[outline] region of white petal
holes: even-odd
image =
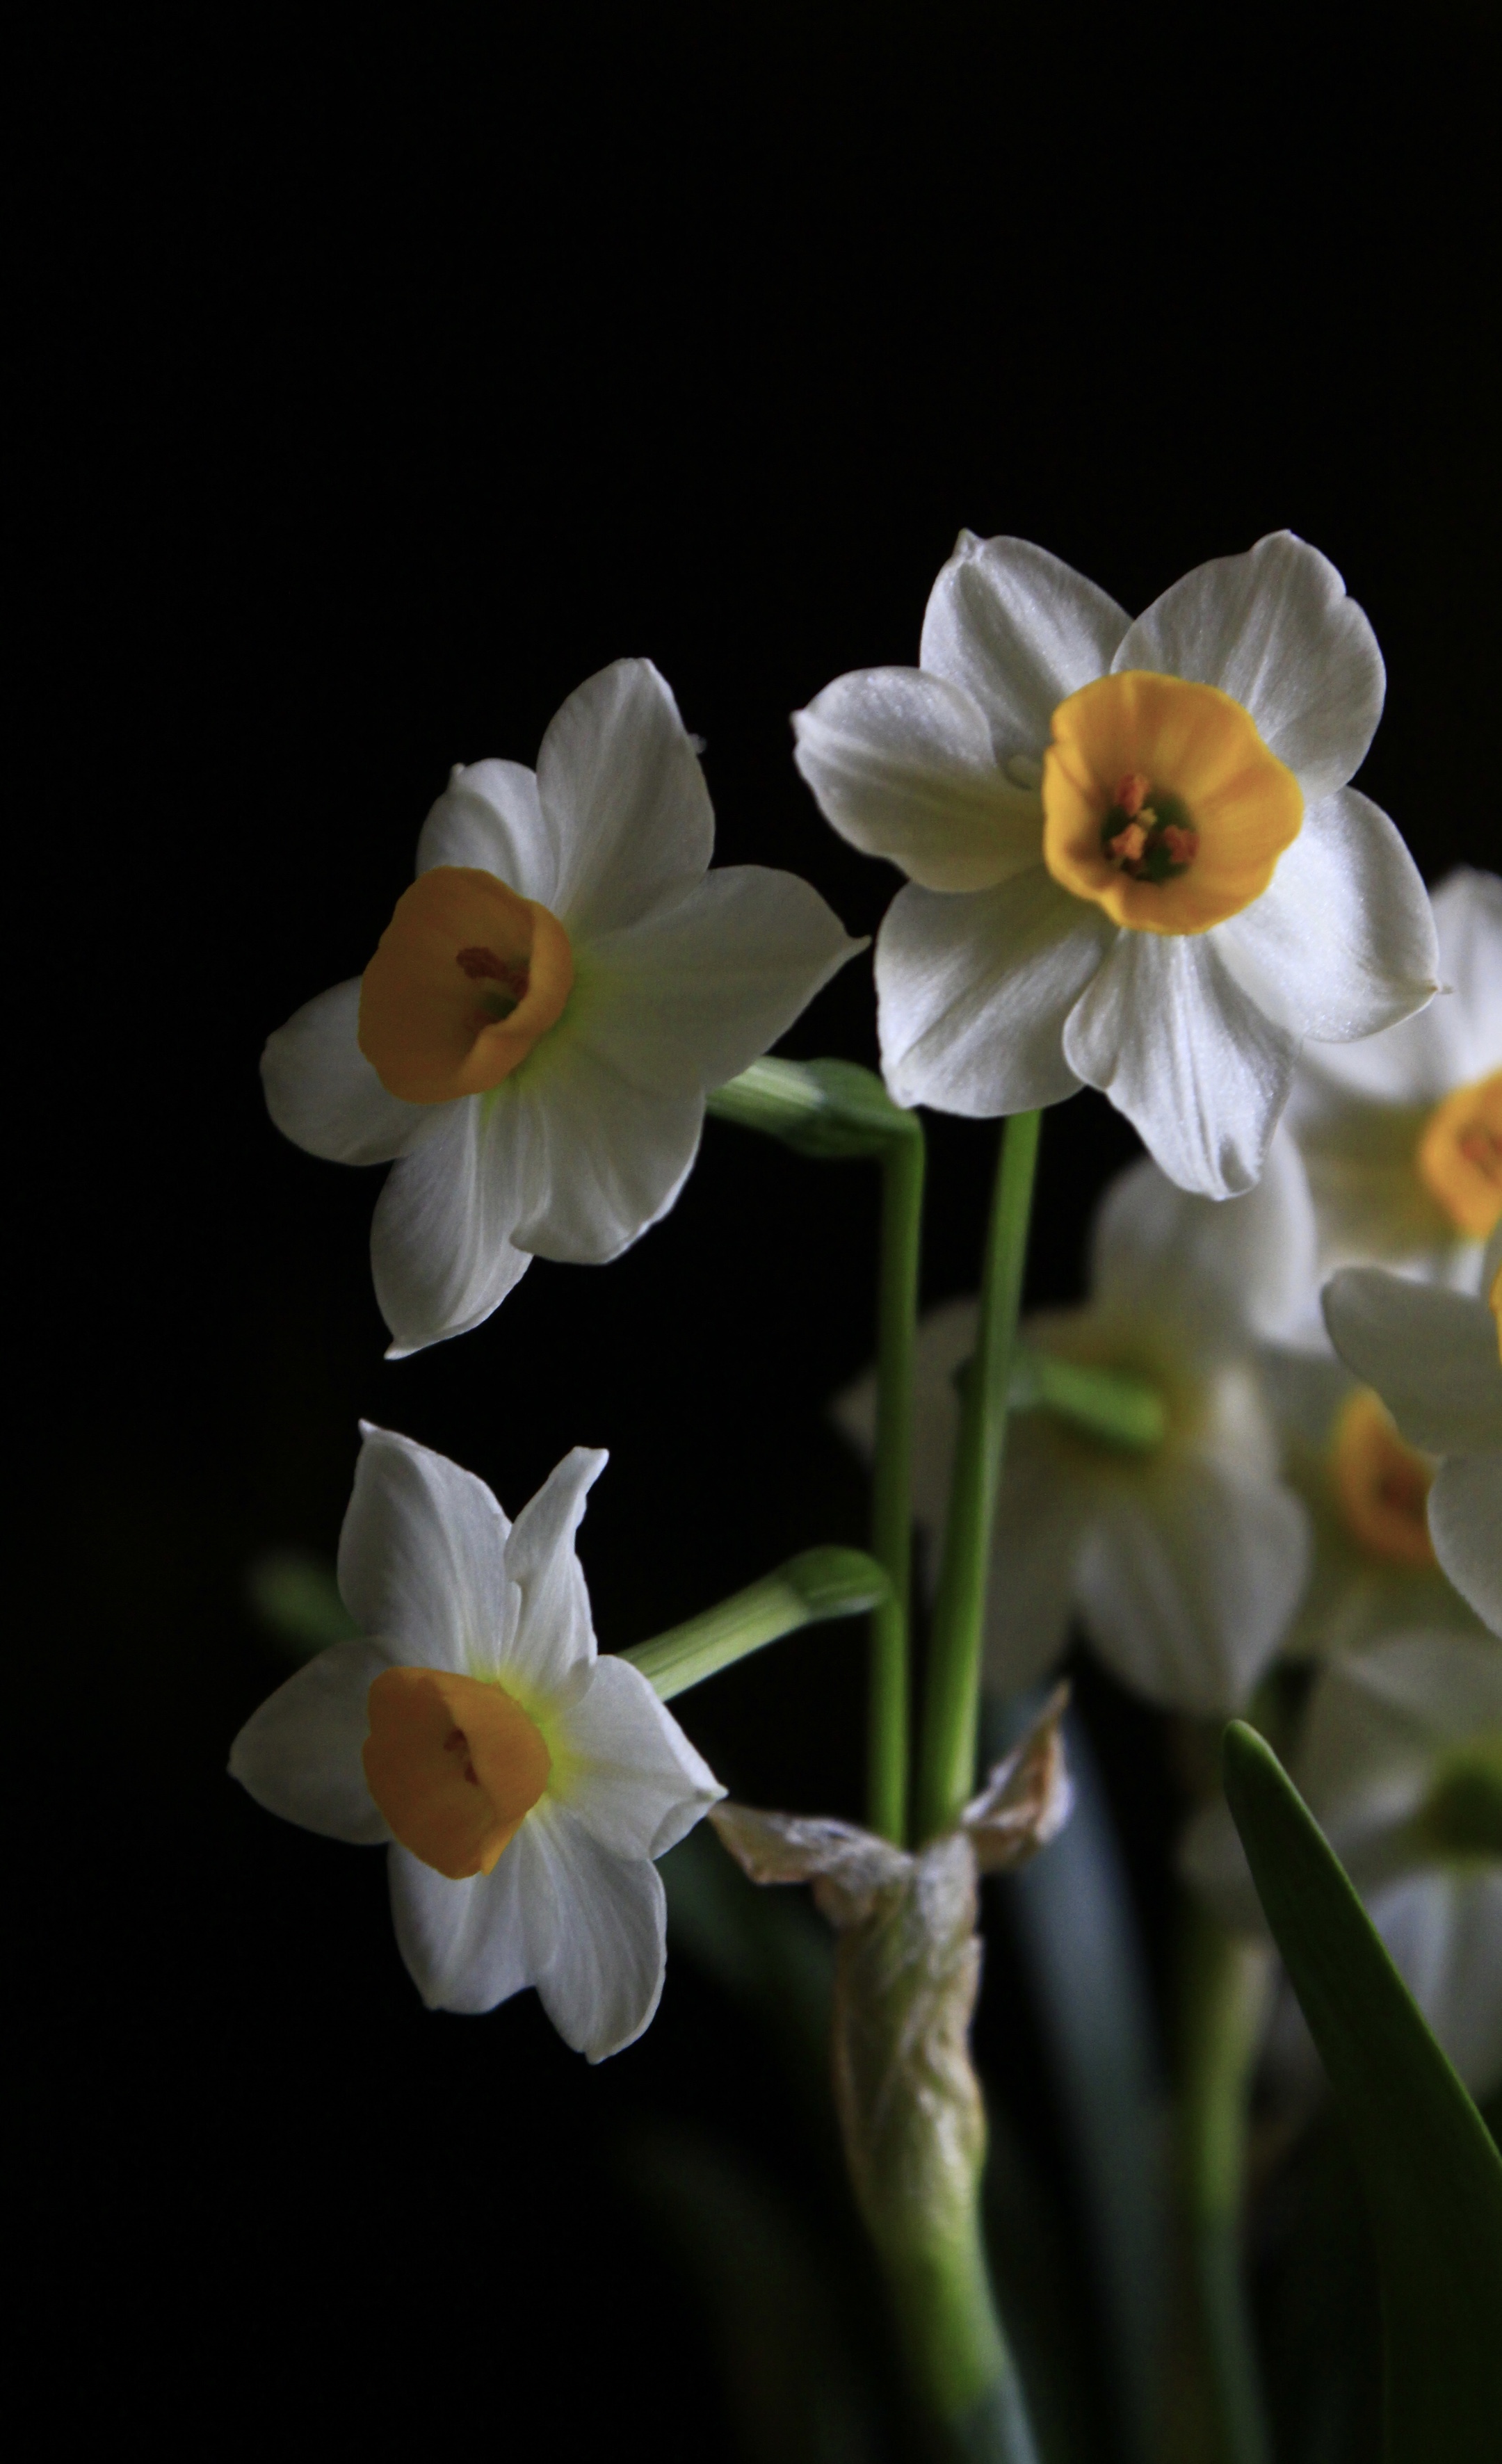
[[[676,1843],[725,1792],[641,1672],[622,1658],[607,1656],[595,1660],[583,1692],[559,1715],[552,1731],[559,1743],[549,1794],[571,1811],[603,1847],[619,1857],[656,1858]]]
[[[1212,934],[1216,948],[1263,1008],[1297,1034],[1340,1045],[1373,1035],[1419,1011],[1433,996],[1438,980],[1438,950],[1428,897],[1412,859],[1390,819],[1357,790],[1346,788],[1307,809],[1299,835],[1280,858],[1269,891]]]
[[[1502,1067],[1502,883],[1493,876],[1462,869],[1451,874],[1432,896],[1432,914],[1437,935],[1439,993],[1423,1012],[1368,1040],[1307,1056],[1314,1117],[1329,1107],[1329,1089],[1388,1105],[1428,1106]]]
[[[1428,1499],[1428,1523],[1437,1558],[1452,1584],[1493,1633],[1502,1637],[1502,1451],[1454,1458],[1441,1464]]]
[[[1464,868],[1450,874],[1435,892],[1432,904],[1439,943],[1441,981],[1451,987],[1458,1032],[1454,1036],[1452,1072],[1443,1088],[1469,1083],[1502,1067],[1502,878]]]
[[[471,2014],[484,2013],[534,1982],[552,1943],[552,1890],[546,1857],[540,1853],[535,1816],[526,1819],[490,1874],[456,1881],[448,1880],[395,1844],[390,1851],[389,1877],[393,1922],[400,1953],[428,2008]]]
[[[936,582],[925,614],[920,651],[921,665],[966,692],[986,714],[999,764],[1018,754],[1040,758],[1049,741],[1052,711],[1066,696],[1108,671],[1129,622],[1110,596],[1046,550],[1008,536],[983,540],[964,531]]]
[[[526,1826],[545,1859],[556,1915],[555,1947],[548,1965],[536,1980],[544,2010],[565,2041],[595,2063],[619,2051],[642,2034],[655,2013],[662,1988],[666,1960],[666,1903],[657,1867],[647,1859],[621,1859],[603,1847],[568,1810],[545,1798]]]
[[[339,1583],[343,1601],[361,1627],[385,1640],[390,1659],[401,1663],[492,1677],[499,1666],[518,1606],[509,1592],[506,1549],[511,1526],[487,1485],[458,1465],[404,1437],[362,1422],[364,1441],[339,1546]]]
[[[1296,1045],[1287,1031],[1270,1021],[1233,979],[1207,936],[1170,936],[1125,931],[1068,1019],[1063,1038],[1065,1058],[1080,1078],[1101,1089],[1133,1124],[1162,1169],[1182,1187],[1213,1199],[1242,1194],[1257,1181],[1292,1080]]]
[[[836,680],[794,717],[796,766],[812,790],[824,816],[841,836],[867,854],[891,859],[919,885],[940,891],[986,888],[1039,860],[1043,816],[1039,795],[1012,783],[999,765],[985,715],[967,693],[936,673],[895,668],[854,671]]]
[[[1378,1390],[1409,1442],[1438,1455],[1481,1452],[1502,1445],[1502,1367],[1499,1363],[1495,1322],[1483,1300],[1418,1284],[1376,1267],[1348,1267],[1336,1274],[1324,1287],[1324,1313],[1335,1349],[1358,1376]]]
[[[694,885],[709,866],[714,837],[713,812],[702,771],[667,684],[649,660],[624,659],[599,672],[571,693],[550,724],[540,751],[537,778],[541,806],[557,853],[556,913],[575,942],[630,925]]]
[[[361,1754],[368,1729],[366,1703],[370,1683],[392,1662],[381,1644],[359,1638],[329,1646],[284,1683],[242,1727],[232,1746],[229,1771],[263,1808],[312,1831],[356,1844],[377,1844],[392,1836],[366,1787]]]
[[[1422,1630],[1391,1635],[1341,1655],[1322,1669],[1308,1706],[1292,1774],[1360,1885],[1383,1838],[1405,1830],[1433,1782],[1437,1766],[1452,1748],[1502,1726],[1502,1654],[1479,1633]]]
[[[850,936],[812,887],[791,873],[747,866],[714,869],[674,904],[629,930],[605,936],[590,946],[583,997],[570,1015],[569,1031],[645,1093],[700,1094],[727,1083],[776,1042],[831,976],[865,945]]]
[[[370,1239],[377,1301],[394,1340],[387,1356],[396,1359],[439,1340],[470,1331],[487,1318],[520,1280],[531,1260],[512,1240],[519,1213],[535,1209],[540,1194],[534,1124],[515,1077],[487,1096],[471,1096],[432,1109],[432,1133],[391,1173],[377,1203]]]
[[[390,1094],[358,1046],[357,1034],[361,979],[339,984],[308,1002],[267,1040],[260,1066],[268,1110],[278,1131],[307,1151],[325,1158],[352,1164],[375,1164],[404,1155],[432,1125],[432,1108],[409,1104]]]
[[[1180,1456],[1142,1479],[1126,1476],[1099,1493],[1079,1558],[1078,1595],[1081,1615],[1096,1651],[1122,1683],[1159,1705],[1207,1717],[1238,1709],[1274,1654],[1302,1591],[1310,1553],[1305,1509],[1287,1489],[1217,1464]]]
[[[1090,1494],[1079,1483],[1077,1451],[1045,1416],[1026,1415],[1012,1422],[1007,1432],[1007,1457],[998,1499],[987,1589],[984,1635],[985,1683],[1008,1697],[1036,1683],[1054,1663],[1067,1642],[1080,1548],[1091,1507]]]
[[[603,1047],[612,1009],[604,1001],[594,1010],[572,1014],[498,1092],[510,1095],[516,1124],[508,1153],[518,1160],[514,1187],[525,1189],[526,1204],[515,1216],[511,1237],[519,1248],[552,1259],[585,1264],[603,1264],[618,1255],[672,1208],[694,1164],[702,1130],[705,1099],[697,1088],[648,1090],[632,1083]],[[497,1171],[499,1152],[493,1133],[494,1158],[487,1169]]]
[[[1314,803],[1348,782],[1365,756],[1383,706],[1384,671],[1374,631],[1333,564],[1310,545],[1286,532],[1266,537],[1248,552],[1202,564],[1172,586],[1131,625],[1112,662],[1117,671],[1145,669],[1214,685],[1247,707],[1270,750],[1297,775],[1307,803]]]
[[[467,766],[456,765],[446,790],[430,810],[418,841],[416,872],[437,866],[470,867],[496,874],[521,896],[536,900],[556,913],[563,861],[559,831],[541,810],[535,773],[510,760],[487,759]]]
[[[1502,1871],[1473,1866],[1411,1876],[1373,1896],[1369,1912],[1395,1963],[1437,2038],[1473,2096],[1485,2101],[1502,2081]]]
[[[895,1101],[909,1106],[923,1103],[970,1117],[991,1117],[1058,1102],[1078,1089],[1078,1078],[1063,1057],[1063,1023],[1103,959],[1115,929],[1097,908],[1069,896],[1040,865],[987,891],[946,895],[909,886],[898,891],[879,930],[875,966],[883,1072]]]
[[[1246,1196],[1219,1202],[1182,1191],[1147,1157],[1126,1168],[1107,1190],[1092,1232],[1092,1288],[1094,1299],[1114,1308],[1191,1320],[1207,1342],[1233,1342],[1250,1333],[1270,1341],[1304,1331],[1318,1299],[1316,1228],[1307,1180],[1296,1146],[1281,1129],[1273,1139],[1261,1181]]]
[[[500,1669],[503,1676],[516,1675],[544,1697],[556,1691],[577,1666],[594,1661],[596,1649],[586,1583],[575,1551],[575,1536],[585,1510],[588,1491],[609,1459],[605,1450],[575,1447],[562,1460],[516,1519],[505,1552],[505,1574],[519,1591],[519,1613]]]

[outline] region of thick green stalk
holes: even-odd
[[[806,1551],[728,1599],[621,1655],[640,1670],[663,1701],[670,1700],[768,1643],[807,1624],[866,1612],[886,1599],[890,1586],[884,1570],[861,1551],[827,1546]]]
[[[1041,1115],[1035,1111],[1010,1117],[1003,1134],[983,1268],[976,1353],[963,1386],[961,1423],[931,1644],[919,1774],[918,1837],[928,1838],[952,1822],[974,1791],[983,1632],[996,1493],[1004,1456],[1008,1396],[1029,1221]]]
[[[1039,2464],[1018,2370],[997,2316],[977,2211],[973,2210],[962,2232],[953,2240],[901,2251],[880,2250],[912,2381],[955,2464]]]
[[[1218,2434],[1218,2464],[1271,2464],[1271,2452],[1243,2273],[1242,2220],[1248,2097],[1269,1991],[1269,1954],[1261,1944],[1227,1933],[1210,1918],[1195,1910],[1186,1918],[1182,2008],[1182,2158],[1195,2294]]]
[[[908,1808],[909,1714],[909,1631],[911,1590],[911,1478],[913,1395],[924,1168],[924,1143],[920,1130],[916,1135],[888,1141],[881,1157],[882,1194],[879,1272],[876,1418],[872,1507],[872,1552],[890,1577],[892,1595],[873,1611],[868,1716],[868,1817],[871,1829],[900,1846],[906,1839]]]

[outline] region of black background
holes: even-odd
[[[282,2434],[392,2453],[413,2436],[488,2440],[538,2411],[564,2454],[642,2442],[671,2459],[729,2431],[693,2295],[618,2180],[612,2152],[645,2117],[686,2112],[774,2153],[783,2124],[762,2051],[682,1962],[644,2044],[594,2074],[560,2046],[529,1995],[483,2022],[425,2015],[391,1945],[380,1860],[294,1833],[253,1809],[222,1775],[229,1737],[281,1673],[241,1609],[242,1567],[269,1541],[333,1549],[364,1413],[453,1454],[516,1509],[570,1443],[611,1446],[582,1542],[605,1647],[636,1641],[812,1541],[863,1537],[863,1488],[822,1413],[870,1353],[874,1190],[865,1168],[805,1164],[718,1124],[670,1221],[607,1271],[539,1266],[482,1331],[387,1366],[364,1248],[378,1176],[320,1165],[279,1142],[261,1111],[255,1063],[266,1031],[369,956],[453,759],[530,759],[563,693],[612,656],[651,654],[705,738],[721,859],[789,866],[872,933],[895,884],[826,830],[790,765],[787,713],[846,668],[915,658],[924,596],[959,525],[1040,539],[1136,609],[1189,565],[1288,524],[1332,554],[1374,621],[1389,665],[1388,713],[1361,782],[1399,818],[1427,874],[1497,857],[1491,234],[1485,220],[1494,56],[1469,13],[1435,11],[1403,46],[1248,19],[1129,21],[833,10],[579,19],[458,11],[384,31],[229,10],[60,33],[38,79],[20,191],[19,514],[37,561],[23,606],[12,838],[44,868],[19,928],[15,1214],[40,1243],[15,1292],[14,1347],[41,1369],[25,1444],[45,1478],[24,1527],[11,1937],[42,2066],[18,2118],[39,2188],[22,2239],[39,2303],[35,2453],[88,2427],[220,2447]],[[860,1640],[833,1628],[724,1678],[686,1706],[686,1724],[738,1794],[858,1814]],[[1136,1141],[1087,1095],[1048,1121],[1030,1296],[1077,1290],[1087,1201]],[[1157,1941],[1170,1801],[1151,1724],[1097,1685],[1091,1697]],[[987,1132],[934,1123],[927,1296],[970,1287],[990,1166]],[[857,960],[784,1047],[875,1059],[869,967]],[[1012,2064],[1023,2128],[1049,2128],[1024,2049]]]

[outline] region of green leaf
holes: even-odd
[[[895,1105],[876,1073],[845,1060],[828,1059],[800,1063],[763,1058],[709,1096],[707,1109],[713,1114],[778,1138],[801,1154],[826,1159],[881,1157],[894,1143],[922,1136],[917,1113]]]
[[[1224,1788],[1265,1910],[1326,2070],[1362,2177],[1377,2249],[1383,2308],[1386,2464],[1494,2464],[1502,2440],[1502,2163],[1478,2112],[1399,1976],[1336,1858],[1266,1742],[1239,1721],[1226,1729],[1223,1747]]]

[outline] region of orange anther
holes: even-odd
[[[1136,819],[1149,796],[1151,783],[1149,778],[1138,772],[1128,772],[1118,781],[1114,801],[1131,819]]]

